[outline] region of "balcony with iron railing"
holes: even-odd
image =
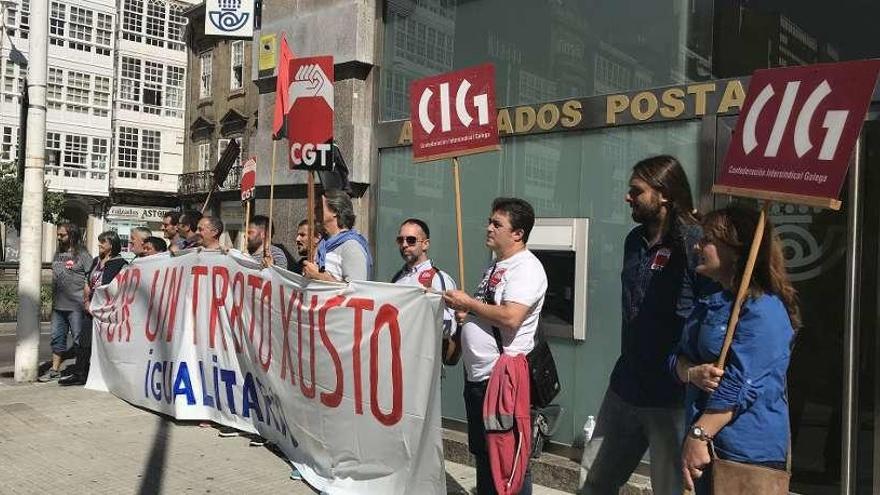
[[[213,183],[213,171],[200,171],[198,172],[184,173],[179,176],[178,190],[180,195],[187,196],[206,194],[211,190]],[[238,165],[232,167],[227,177],[219,189],[221,191],[239,190],[242,170],[242,166]]]

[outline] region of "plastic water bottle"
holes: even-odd
[[[596,424],[595,417],[591,415],[589,415],[583,427],[584,437],[584,443],[585,445],[590,442],[594,432]]]

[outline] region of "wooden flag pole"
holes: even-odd
[[[274,196],[274,183],[276,164],[277,141],[273,141],[272,150],[272,158],[270,178],[270,198],[268,220],[268,233],[264,239],[264,249],[263,251],[264,255],[269,253],[269,245],[271,241],[272,235]]]
[[[200,211],[203,215],[209,203],[215,188],[212,180],[212,186],[204,203]]]
[[[247,233],[249,229],[250,214],[251,208],[251,201],[249,198],[245,203],[245,218],[244,229],[243,240],[240,244],[240,250],[246,253],[247,245]]]
[[[464,289],[465,285],[464,259],[463,250],[462,218],[461,201],[460,180],[459,161],[458,157],[453,157],[453,170],[455,193],[455,203],[456,217],[457,233],[459,274],[459,287]]]
[[[771,204],[771,201],[765,201],[760,212],[758,222],[754,232],[753,239],[748,258],[731,313],[727,328],[724,342],[718,359],[714,366],[720,368],[724,367],[727,355],[733,339],[739,316],[742,305],[747,295],[755,263],[763,238],[767,213]]]
[[[314,225],[315,220],[314,216],[315,206],[315,187],[314,172],[309,169],[307,176],[308,177],[307,184],[307,233],[308,237],[307,242],[307,261],[314,262],[314,247],[313,243],[315,226]]]

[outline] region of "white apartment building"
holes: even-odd
[[[184,43],[185,19],[181,13],[196,1],[178,0],[51,0],[50,5],[50,37],[47,88],[47,155],[46,178],[49,189],[66,193],[64,217],[86,229],[90,246],[94,252],[98,233],[113,228],[125,239],[131,227],[143,224],[158,232],[161,221],[161,212],[177,206],[178,179],[183,161],[186,52]],[[15,160],[24,141],[20,140],[23,124],[21,106],[28,54],[29,0],[2,0],[4,29],[0,66],[0,160]]]

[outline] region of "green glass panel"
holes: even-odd
[[[502,151],[464,157],[460,159],[466,282],[465,289],[472,291],[491,256],[484,245],[485,225],[492,199],[501,195],[522,197],[532,203],[538,217],[551,218],[590,217],[588,307],[574,309],[588,312],[586,342],[551,338],[551,343],[564,386],[557,402],[566,409],[554,440],[571,444],[588,415],[597,413],[610,371],[619,354],[620,338],[620,283],[621,251],[624,238],[633,225],[624,200],[631,168],[638,160],[661,153],[675,154],[685,167],[693,186],[700,183],[697,156],[700,123],[682,122],[674,124],[626,127],[592,132],[577,132],[504,139]],[[381,149],[378,197],[376,280],[389,280],[402,263],[394,241],[400,222],[409,217],[417,217],[427,222],[431,231],[430,254],[436,264],[457,278],[458,266],[452,166],[450,160],[414,165],[409,148]],[[463,381],[460,366],[446,370],[443,382],[442,409],[444,417],[465,419],[461,394]]]

